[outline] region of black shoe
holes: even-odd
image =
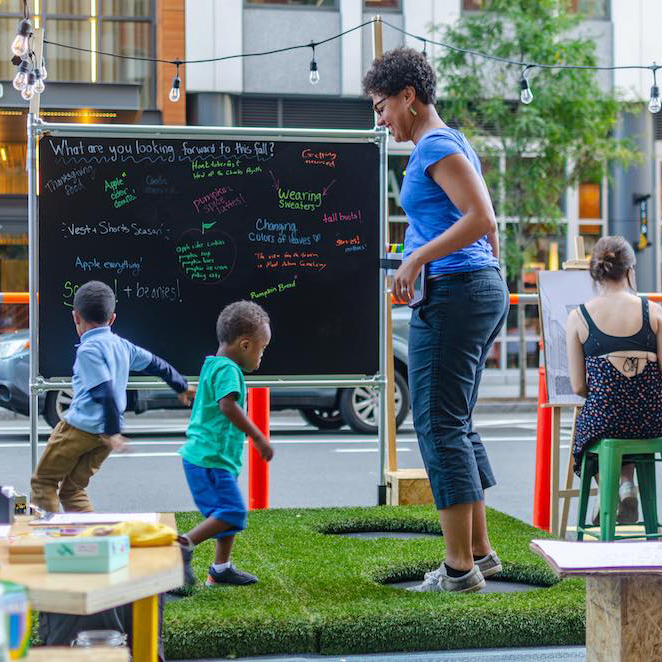
[[[184,585],[191,587],[197,583],[197,579],[191,564],[194,548],[188,549],[181,547],[181,550],[184,567]]]
[[[209,573],[206,582],[206,586],[213,586],[225,584],[228,585],[245,585],[257,583],[257,577],[249,573],[237,570],[231,563],[227,568],[220,572],[216,571],[211,565],[209,568]]]

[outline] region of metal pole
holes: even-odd
[[[388,328],[387,317],[390,312],[387,305],[387,297],[391,297],[388,291],[388,278],[386,269],[379,269],[380,284],[379,327],[379,370],[380,374],[378,439],[379,449],[379,468],[378,505],[386,505],[386,450],[388,426],[388,414],[387,401],[388,391],[387,386],[384,382],[387,374],[387,349],[388,340],[386,336]],[[379,191],[380,197],[379,209],[380,229],[379,237],[380,245],[380,256],[383,255],[386,246],[388,231],[388,213],[386,204],[388,167],[388,135],[385,128],[381,130],[379,175],[380,179]]]
[[[27,160],[28,182],[28,225],[29,247],[29,320],[30,350],[29,372],[30,376],[30,405],[29,409],[30,425],[31,468],[33,474],[36,468],[38,459],[38,436],[39,394],[37,390],[37,378],[39,373],[38,354],[38,303],[37,299],[38,281],[38,262],[37,205],[36,138],[35,126],[37,117],[32,113],[27,114]]]

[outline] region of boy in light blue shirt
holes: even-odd
[[[54,428],[31,481],[32,502],[47,512],[58,512],[61,504],[66,512],[91,512],[93,508],[85,491],[89,481],[112,450],[125,451],[126,444],[121,432],[126,401],[126,388],[130,371],[161,377],[177,393],[181,402],[188,405],[195,392],[181,375],[167,362],[111,332],[111,326],[115,320],[115,296],[110,286],[98,281],[90,281],[79,288],[74,297],[73,317],[76,330],[81,339],[77,349],[72,378],[73,398],[69,409],[63,420]]]

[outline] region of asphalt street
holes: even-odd
[[[296,412],[277,412],[271,417],[271,438],[275,448],[275,457],[270,466],[270,507],[368,506],[376,504],[379,475],[379,458],[377,437],[356,434],[347,428],[332,432],[321,432],[305,423]],[[92,482],[89,491],[95,507],[101,511],[178,511],[194,509],[186,484],[177,450],[183,442],[186,419],[182,412],[151,412],[139,416],[128,414],[126,435],[132,439],[130,453],[111,455]],[[486,492],[486,504],[527,522],[532,522],[535,451],[536,417],[534,412],[514,413],[503,412],[477,415],[474,423],[486,446],[498,484]],[[20,493],[29,489],[30,461],[27,418],[19,417],[0,421],[0,484],[13,484]],[[421,467],[422,463],[411,419],[407,419],[397,436],[398,462],[400,468]],[[570,423],[568,418],[563,420],[561,462],[564,468],[569,449]],[[43,421],[40,426],[40,453],[47,439],[49,428]],[[240,480],[242,490],[247,494],[247,474],[245,469]]]

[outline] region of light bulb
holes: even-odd
[[[34,69],[35,80],[34,89],[35,93],[39,94],[43,93],[45,89],[45,85],[42,78],[40,69]]]
[[[660,99],[659,90],[658,85],[653,85],[651,88],[651,95],[649,103],[648,108],[651,113],[658,113],[662,108],[662,103]]]
[[[4,87],[0,82],[0,97],[1,99],[4,95]]]
[[[533,101],[533,94],[526,79],[522,78],[520,81],[520,88],[521,90],[520,95],[520,99],[522,103],[528,105]]]
[[[27,79],[27,83],[24,89],[22,90],[21,95],[24,100],[29,101],[34,95],[35,91],[35,87],[36,77],[34,72],[30,72]]]
[[[26,87],[28,80],[29,64],[27,61],[23,60],[20,65],[17,73],[13,81],[13,86],[16,90],[21,91]]]
[[[171,102],[178,102],[180,98],[180,89],[181,81],[178,75],[173,79],[172,87],[169,94],[169,98]]]
[[[309,78],[311,85],[315,85],[319,83],[320,77],[316,61],[313,56],[313,58],[310,63],[310,74]]]
[[[46,68],[45,61],[42,57],[41,67],[40,68],[41,76],[42,80],[46,80],[48,74]]]
[[[29,36],[31,33],[32,27],[30,21],[25,19],[20,22],[18,32],[12,43],[11,50],[14,55],[22,56],[27,52],[29,44]]]

